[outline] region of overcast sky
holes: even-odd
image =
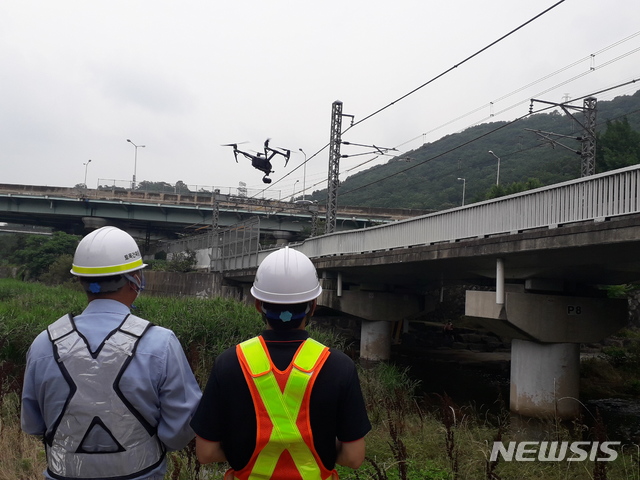
[[[636,0],[566,0],[503,40],[455,68],[461,62],[555,4],[558,0],[457,0],[434,2],[423,0],[326,0],[317,2],[286,0],[184,1],[152,0],[79,1],[3,0],[0,4],[0,183],[70,186],[83,182],[86,173],[88,186],[131,182],[134,171],[135,147],[127,139],[146,147],[137,149],[136,179],[222,188],[224,192],[244,181],[251,190],[263,188],[262,175],[241,157],[236,165],[231,148],[219,145],[247,141],[241,148],[258,151],[268,136],[273,145],[293,150],[287,169],[279,157],[274,160],[273,184],[264,196],[281,199],[306,186],[309,193],[326,186],[330,131],[332,102],[342,100],[344,112],[359,122],[342,136],[345,141],[409,150],[480,122],[512,119],[528,113],[530,97],[561,103],[566,95],[574,99],[640,77],[640,2]],[[366,155],[342,159],[341,178],[390,159]],[[640,90],[640,83],[597,95],[599,101]],[[370,118],[365,118],[449,70],[446,74]],[[371,150],[354,146],[342,146],[342,153],[353,155]],[[301,148],[311,159],[303,169]],[[349,126],[350,117],[344,117],[343,130]]]

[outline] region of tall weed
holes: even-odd
[[[46,464],[43,443],[37,438],[26,434],[21,431],[19,422],[20,398],[16,392],[11,392],[0,397],[0,480],[41,480]]]

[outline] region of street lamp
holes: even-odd
[[[137,145],[129,139],[127,139],[127,142],[131,143],[135,148],[134,161],[134,169],[132,185],[132,190],[134,190],[136,185],[136,181],[137,161],[137,149],[140,147],[144,149],[145,145]]]
[[[463,181],[463,185],[462,202],[462,206],[466,205],[465,204],[465,199],[466,183],[466,179],[464,178],[460,178],[460,177],[456,179],[459,181]]]
[[[297,183],[299,183],[299,180],[296,180],[294,183],[292,196],[292,200],[290,201],[295,201],[295,192]]]
[[[90,159],[86,162],[82,164],[85,166],[85,170],[84,183],[86,189],[87,187],[87,173],[88,165],[92,160]]]
[[[307,156],[305,152],[304,152],[302,148],[298,149],[303,153],[305,158],[303,166],[303,185],[302,200],[305,200],[306,182],[306,170]]]
[[[490,150],[488,153],[494,156],[498,161],[497,166],[497,170],[496,185],[499,185],[500,166],[500,159],[494,152]]]

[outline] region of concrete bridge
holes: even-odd
[[[364,360],[383,360],[389,358],[391,341],[391,322],[409,319],[428,310],[425,292],[453,284],[489,286],[491,291],[469,290],[466,295],[466,315],[500,335],[512,337],[511,411],[530,416],[574,417],[579,412],[579,343],[599,341],[627,324],[627,301],[608,298],[600,286],[640,281],[640,165],[626,168],[492,200],[379,226],[315,237],[290,246],[308,254],[321,274],[324,291],[319,300],[322,305],[362,318],[361,355]],[[236,248],[237,255],[219,256],[220,248],[207,251],[212,258],[211,269],[218,272],[222,283],[247,292],[258,264],[268,253],[248,244],[248,248]]]
[[[291,240],[310,230],[315,219],[326,214],[325,206],[309,202],[289,202],[236,195],[207,192],[165,193],[140,190],[74,188],[28,185],[0,184],[0,222],[51,227],[70,233],[82,234],[89,230],[105,225],[114,225],[126,230],[135,237],[145,242],[148,247],[157,240],[174,238],[204,232],[211,229],[213,225],[223,229],[254,217],[260,218],[261,234],[272,236],[279,240]],[[337,216],[337,230],[361,228],[411,217],[424,212],[407,209],[386,209],[347,207],[339,209]]]

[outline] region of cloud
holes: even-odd
[[[117,107],[136,108],[151,114],[172,115],[181,116],[193,111],[197,104],[196,98],[178,77],[165,70],[151,72],[147,70],[143,71],[135,68],[129,69],[124,66],[108,68],[101,66],[95,66],[92,70],[92,77],[99,92],[106,102],[112,101],[117,103]]]

